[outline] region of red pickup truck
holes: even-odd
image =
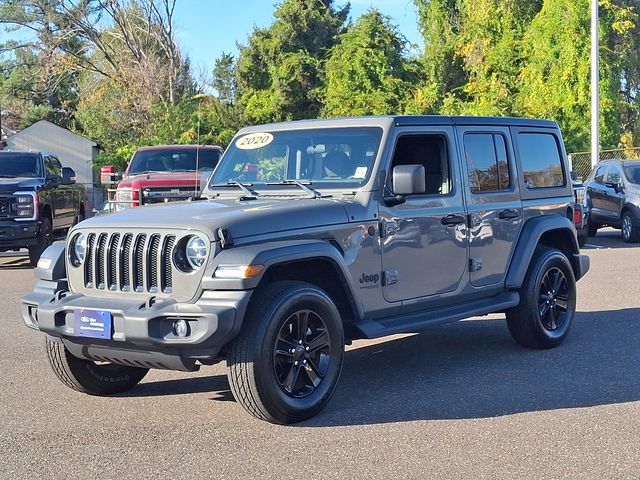
[[[216,146],[175,145],[145,147],[138,149],[131,158],[127,168],[113,193],[109,198],[112,204],[111,212],[147,204],[185,200],[191,197],[197,197],[201,189],[201,183],[207,179],[218,162],[223,152],[223,148]],[[103,167],[101,171],[103,183],[113,185],[114,172],[112,167]]]

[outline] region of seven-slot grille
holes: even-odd
[[[171,235],[136,233],[89,233],[87,237],[87,251],[84,267],[84,279],[85,287],[94,289],[127,292],[172,293],[172,254],[176,239],[175,235]]]

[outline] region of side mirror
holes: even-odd
[[[401,165],[394,167],[392,177],[392,187],[394,195],[407,196],[417,194],[422,194],[426,192],[425,169],[423,165]]]
[[[75,172],[72,168],[68,167],[62,167],[62,183],[66,185],[76,184],[76,176]]]
[[[624,191],[624,185],[622,181],[616,183],[612,182],[605,182],[605,186],[614,189],[616,193],[620,193]]]

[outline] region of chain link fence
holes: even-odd
[[[589,175],[592,169],[591,162],[591,152],[581,152],[569,154],[569,160],[572,168],[577,174],[579,178],[586,179]],[[640,147],[634,147],[632,148],[620,149],[604,150],[600,152],[599,159],[602,160],[618,159],[625,160],[633,160],[640,159]]]

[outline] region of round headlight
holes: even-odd
[[[204,263],[206,259],[207,253],[207,246],[204,240],[196,236],[192,236],[188,241],[186,245],[186,257],[189,264],[192,268],[197,269],[201,267]]]
[[[84,261],[86,257],[87,247],[87,237],[81,233],[76,235],[72,241],[71,248],[71,264],[77,267],[81,265]]]

